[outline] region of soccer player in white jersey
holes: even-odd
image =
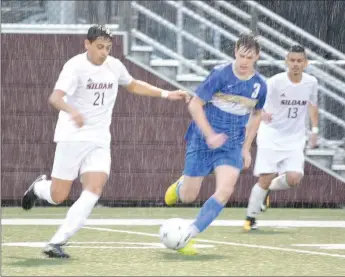
[[[270,78],[267,83],[268,89],[266,102],[264,108],[263,120],[260,125],[257,136],[257,154],[254,171],[255,176],[259,177],[258,181],[252,189],[247,210],[247,217],[244,226],[244,231],[249,231],[257,228],[256,223],[256,217],[264,207],[262,206],[270,191],[286,190],[296,186],[300,183],[304,173],[304,151],[306,139],[306,118],[308,111],[312,129],[310,140],[310,147],[316,147],[318,128],[318,114],[317,99],[318,83],[316,78],[304,72],[308,62],[305,50],[302,46],[296,45],[291,47],[287,55],[286,60],[288,68],[287,72],[280,73]]]
[[[78,200],[71,206],[63,223],[43,251],[48,257],[65,258],[70,257],[60,247],[83,226],[100,196],[110,173],[111,157],[110,141],[111,143],[110,127],[113,109],[118,91],[118,85],[124,86],[129,92],[143,96],[162,97],[171,100],[184,99],[188,97],[184,91],[166,91],[150,85],[145,82],[133,79],[121,61],[109,55],[112,45],[112,36],[108,28],[102,25],[97,25],[89,28],[85,42],[86,52],[75,56],[66,62],[56,83],[54,90],[49,99],[49,103],[60,112],[55,131],[56,152],[50,181],[43,175],[39,176],[32,184],[25,193],[22,202],[23,209],[28,210],[33,207],[37,199],[47,200],[51,204],[56,205],[64,201],[69,195],[73,181],[79,176],[83,186],[83,190]]]

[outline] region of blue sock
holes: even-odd
[[[224,207],[224,205],[220,203],[213,197],[211,197],[205,202],[200,211],[193,225],[197,228],[199,232],[203,232],[214,220],[217,217]]]

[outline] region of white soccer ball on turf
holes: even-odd
[[[167,220],[161,225],[159,234],[161,243],[163,243],[168,249],[172,249],[177,250],[183,248],[188,242],[190,237],[190,233],[189,226],[188,222],[183,219],[179,218],[173,218],[168,220]]]

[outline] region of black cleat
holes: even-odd
[[[46,175],[40,175],[30,186],[24,194],[22,201],[22,208],[25,210],[29,210],[33,207],[35,203],[38,198],[35,194],[34,191],[34,185],[39,181],[44,180],[46,179]]]
[[[47,257],[52,258],[61,258],[66,259],[70,258],[70,255],[66,254],[61,247],[61,244],[49,244],[44,248],[43,252]]]
[[[243,227],[244,231],[247,232],[251,231],[252,230],[257,230],[258,228],[257,229],[256,219],[253,217],[247,217],[245,221],[245,223]]]
[[[250,221],[251,230],[257,230],[258,228],[256,222],[256,218],[251,218]]]

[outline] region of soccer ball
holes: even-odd
[[[175,218],[167,220],[161,225],[159,234],[161,243],[163,243],[168,249],[172,249],[177,250],[182,248],[187,244],[190,237],[189,224],[184,220],[180,218]]]

